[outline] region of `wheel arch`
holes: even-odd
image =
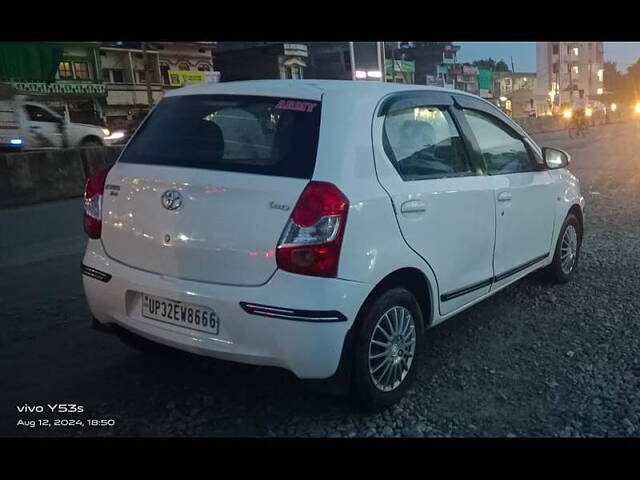
[[[360,319],[362,315],[371,304],[382,294],[386,291],[396,287],[403,287],[410,291],[416,298],[420,307],[423,318],[423,325],[425,329],[429,328],[433,323],[435,311],[435,306],[433,300],[436,296],[435,290],[424,273],[417,268],[413,267],[406,267],[393,271],[387,275],[378,282],[369,294],[360,308],[356,317],[356,322]]]
[[[414,294],[419,304],[423,318],[423,326],[426,330],[433,322],[435,313],[433,299],[437,299],[437,293],[424,272],[415,267],[404,267],[389,273],[378,282],[369,293],[359,309],[351,326],[346,333],[338,368],[331,377],[318,381],[308,380],[304,381],[313,388],[318,388],[322,391],[339,394],[349,392],[353,381],[353,358],[357,331],[361,324],[363,316],[371,304],[386,291],[392,288],[401,286],[406,288]]]
[[[578,204],[573,204],[570,208],[567,213],[567,215],[572,214],[573,214],[577,217],[580,227],[580,236],[582,239],[582,237],[584,233],[584,219],[582,209],[580,205]]]
[[[84,145],[89,141],[95,141],[101,145],[105,145],[102,139],[98,136],[93,134],[89,134],[82,137],[79,144],[82,145],[80,146]]]

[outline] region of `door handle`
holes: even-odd
[[[405,214],[408,213],[418,213],[426,211],[426,206],[425,202],[418,200],[411,200],[401,203],[401,213]]]
[[[498,201],[502,202],[511,201],[512,199],[512,195],[510,192],[504,191],[498,194]]]

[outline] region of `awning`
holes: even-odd
[[[0,79],[9,81],[34,82],[50,83],[55,81],[55,76],[61,59],[63,54],[63,47],[45,43],[37,42],[0,42]]]
[[[77,82],[67,83],[19,82],[12,82],[11,85],[18,93],[26,95],[45,95],[73,97],[103,97],[107,96],[107,85],[104,83],[83,83]],[[196,74],[201,72],[189,72]]]

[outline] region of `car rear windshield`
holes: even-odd
[[[318,143],[321,102],[277,97],[213,95],[186,95],[164,98],[143,124],[124,151],[119,161],[125,163],[148,164],[231,171],[300,178],[312,178]]]

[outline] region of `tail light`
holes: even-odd
[[[341,245],[346,222],[349,203],[344,194],[333,184],[322,182],[309,182],[298,201],[282,234],[276,250],[276,259],[278,267],[290,272],[308,275],[327,277],[336,277]]]
[[[104,187],[109,168],[96,174],[88,178],[85,186],[84,199],[84,229],[88,236],[93,239],[97,239],[101,237],[102,217],[102,200],[104,192]]]

